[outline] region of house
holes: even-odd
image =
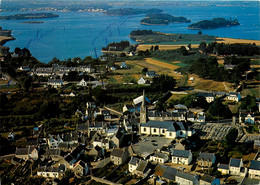
[[[210,103],[214,101],[215,99],[215,95],[214,97],[213,93],[198,93],[198,96],[201,96],[205,98],[208,103]]]
[[[50,158],[54,161],[58,161],[62,159],[61,152],[62,151],[58,148],[53,148],[55,149],[47,149],[46,154],[47,158]]]
[[[231,158],[229,164],[229,170],[231,175],[240,175],[241,169],[243,167],[243,163],[242,159],[237,159]]]
[[[225,164],[218,164],[218,171],[220,171],[222,175],[226,175],[229,174],[229,165]]]
[[[63,85],[63,81],[60,79],[49,79],[47,83],[47,85],[49,85],[55,88],[58,88],[62,86]]]
[[[118,148],[122,146],[124,137],[126,133],[126,131],[123,127],[119,127],[116,133],[111,139],[112,148],[113,147],[114,147]]]
[[[102,122],[97,122],[95,123],[90,123],[88,128],[90,133],[90,131],[98,131],[99,133],[103,133],[104,132],[106,127],[106,123]]]
[[[159,164],[155,167],[155,171],[154,174],[158,177],[163,180],[167,180],[165,181],[170,182],[176,181],[175,180],[178,170],[175,168],[174,168],[167,166]]]
[[[187,121],[194,122],[195,120],[195,114],[192,112],[188,112],[186,116],[187,117]]]
[[[76,85],[86,87],[88,83],[86,83],[88,82],[84,80],[84,78]]]
[[[51,150],[51,148],[58,148],[61,142],[62,144],[63,142],[63,141],[58,134],[57,139],[56,139],[51,135],[49,135],[49,139],[48,137],[47,141],[48,146]]]
[[[141,76],[138,81],[137,83],[140,85],[146,84],[146,80],[142,77],[144,76]]]
[[[174,139],[178,137],[185,137],[192,136],[194,132],[195,131],[191,130],[187,124],[182,122],[166,121],[149,121],[146,123],[141,124],[141,134],[150,135],[163,136],[167,138]]]
[[[82,176],[87,174],[88,172],[88,167],[87,163],[86,163],[81,160],[79,160],[75,165],[72,170],[73,170],[75,174]]]
[[[260,161],[252,160],[251,160],[248,173],[249,178],[260,179]]]
[[[201,177],[201,178],[199,182],[200,185],[220,185],[220,180],[219,179],[209,175],[205,174]]]
[[[128,168],[129,172],[131,172],[132,173],[135,169],[136,171],[137,165],[138,167],[139,161],[142,159],[137,158],[132,156],[128,164]]]
[[[239,111],[239,123],[243,123],[254,124],[255,122],[255,115],[252,113],[251,113],[244,111]]]
[[[176,180],[174,181],[176,181],[178,185],[198,185],[199,183],[199,181],[197,175],[186,173],[179,171],[178,171],[176,175]]]
[[[94,148],[95,146],[99,146],[100,148],[109,149],[110,149],[110,144],[109,139],[107,139],[101,138],[103,139],[95,140],[94,139],[93,143]]]
[[[216,158],[214,153],[200,153],[198,159],[198,165],[202,167],[212,167],[213,164],[215,164]]]
[[[120,66],[121,69],[127,69],[129,67],[124,63],[126,62],[122,62]]]
[[[226,98],[228,99],[226,100],[233,101],[237,102],[241,100],[241,94],[240,93],[230,92],[229,92]]]
[[[150,156],[150,161],[153,161],[154,162],[163,164],[168,161],[169,157],[167,154],[158,152],[156,153],[155,154]]]
[[[231,65],[225,64],[224,66],[224,70],[232,70],[237,66],[235,65]]]
[[[38,168],[37,172],[37,176],[41,176],[45,178],[57,178],[61,179],[65,174],[66,169],[65,165],[59,165],[58,167],[50,166],[42,166]]]
[[[147,71],[146,73],[146,77],[152,78],[156,76],[156,75],[155,71]]]
[[[124,149],[116,148],[112,150],[110,157],[111,161],[116,165],[120,165],[123,164],[127,161],[128,157],[128,151],[127,153],[126,149]]]
[[[125,104],[123,108],[123,112],[130,111],[128,112],[132,113],[136,111],[136,109],[133,105],[129,105]]]
[[[142,177],[146,176],[144,175],[149,173],[149,162],[144,160],[140,160],[137,167],[132,173],[138,176]]]
[[[260,147],[260,140],[254,140],[254,149],[258,149],[259,151]]]
[[[191,163],[192,159],[192,153],[190,151],[184,150],[179,150],[175,149],[172,154],[172,163],[176,164],[189,165]]]
[[[15,157],[20,158],[18,159],[22,159],[26,161],[30,159],[37,160],[39,155],[38,154],[38,149],[35,147],[28,146],[30,147],[22,148],[18,148],[17,146],[15,153]]]
[[[95,159],[98,159],[104,156],[104,149],[98,146],[94,146],[88,153],[89,155],[94,156]]]
[[[14,132],[10,132],[8,135],[8,140],[14,140],[15,137],[15,133]]]

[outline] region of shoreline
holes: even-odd
[[[0,36],[0,46],[3,46],[9,41],[17,40],[13,37]]]

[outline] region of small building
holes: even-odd
[[[232,101],[239,102],[241,99],[241,94],[240,93],[230,92],[229,94],[228,92],[227,99],[227,100]]]
[[[62,86],[63,85],[63,81],[60,79],[49,79],[47,83],[47,85],[49,85],[55,88],[58,88]]]
[[[129,172],[131,172],[132,173],[135,169],[136,171],[136,169],[138,166],[139,162],[141,159],[135,157],[131,157],[131,158],[128,164],[128,168]]]
[[[47,158],[50,158],[54,161],[58,161],[62,159],[61,152],[62,151],[58,148],[53,148],[55,149],[47,149],[46,154]]]
[[[214,153],[200,153],[199,156],[198,161],[198,165],[202,167],[212,167],[213,164],[215,164],[216,158]]]
[[[259,151],[260,147],[260,140],[254,140],[254,149],[258,149]]]
[[[213,93],[198,93],[198,96],[201,96],[205,98],[208,103],[210,103],[214,101],[215,99],[215,95],[214,97]]]
[[[128,154],[126,150],[127,149],[124,149],[116,148],[112,150],[110,157],[111,161],[116,165],[120,165],[125,163],[126,162],[128,158]]]
[[[39,156],[38,153],[38,149],[35,147],[28,146],[30,147],[22,148],[18,148],[17,146],[15,153],[15,157],[20,158],[18,159],[22,159],[26,161],[30,159],[37,160]]]
[[[218,171],[220,171],[222,175],[226,175],[229,174],[229,165],[225,164],[218,164]]]
[[[184,150],[177,150],[175,149],[172,154],[172,163],[177,164],[185,165],[189,165],[191,163],[192,159],[192,153],[190,151]]]
[[[88,171],[88,167],[87,163],[83,162],[84,161],[79,160],[75,165],[72,170],[73,170],[75,174],[80,175],[80,176],[87,175]]]
[[[134,174],[140,177],[144,177],[146,173],[147,171],[148,173],[149,167],[149,162],[144,160],[140,160],[137,167],[133,172],[133,174]]]
[[[159,152],[155,153],[155,154],[150,156],[150,161],[153,161],[154,162],[163,164],[168,161],[169,157],[167,154]]]
[[[130,111],[128,112],[132,113],[136,111],[136,109],[133,105],[129,105],[125,104],[123,108],[123,112]]]
[[[235,65],[226,65],[228,64],[224,65],[224,70],[232,70],[237,66]]]
[[[219,179],[209,175],[205,174],[201,177],[201,178],[199,182],[200,185],[220,185],[220,180]]]
[[[146,84],[146,80],[142,77],[144,76],[141,76],[138,81],[137,83],[140,85]]]
[[[260,161],[252,160],[251,160],[248,173],[249,178],[258,179],[260,179]]]
[[[159,164],[155,167],[155,171],[154,174],[159,177],[159,178],[168,182],[174,182],[178,171],[176,168],[174,168],[167,166]]]
[[[120,66],[121,69],[127,69],[129,67],[124,63],[126,62],[122,62]]]
[[[179,171],[178,171],[176,175],[176,179],[175,181],[176,181],[178,185],[195,185],[199,184],[199,181],[197,175],[186,173]]]
[[[58,167],[50,166],[42,166],[38,168],[37,172],[37,176],[41,176],[45,178],[57,178],[61,179],[65,174],[66,169],[65,165],[59,165]]]
[[[242,159],[237,159],[231,158],[229,164],[229,170],[231,175],[240,175],[241,169],[243,167],[243,163]]]
[[[84,80],[84,78],[76,85],[86,87],[88,85],[87,81]]]
[[[147,71],[146,73],[146,77],[152,78],[156,76],[156,75],[155,71]]]

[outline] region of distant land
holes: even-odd
[[[120,16],[133,15],[144,14],[155,13],[159,13],[163,12],[163,10],[157,9],[153,8],[155,9],[146,9],[130,8],[122,8],[118,9],[115,9],[109,10],[103,13],[106,15],[115,16]]]
[[[191,22],[191,21],[184,17],[175,17],[169,14],[157,13],[151,13],[146,15],[146,18],[142,19],[140,22],[141,24],[150,25],[168,25],[170,23],[187,23]]]
[[[16,39],[13,37],[12,38],[11,30],[3,30],[1,26],[0,28],[0,46],[4,45],[7,41],[14,40]]]
[[[59,15],[51,13],[29,13],[25,14],[18,14],[6,16],[0,16],[0,20],[15,20],[30,19],[36,19],[51,18],[59,17]]]
[[[189,25],[188,29],[213,29],[223,27],[237,26],[240,25],[237,19],[232,20],[228,20],[224,18],[215,18],[211,20],[203,20],[196,23],[194,23],[190,25]]]
[[[28,24],[40,24],[45,22],[41,21],[25,21],[27,22],[23,22],[21,23]]]
[[[140,42],[141,44],[160,43],[165,43],[172,44],[189,42],[193,43],[195,42],[199,43],[204,41],[205,42],[209,42],[216,41],[216,37],[214,36],[205,35],[193,34],[169,34],[157,32],[155,32],[151,30],[135,30],[130,33],[130,38],[136,41],[136,42]]]

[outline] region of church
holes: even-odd
[[[140,119],[139,134],[150,135],[159,136],[163,136],[167,138],[174,139],[179,137],[186,138],[184,137],[189,137],[193,135],[195,131],[188,126],[186,122],[165,121],[156,121],[150,120],[149,122],[147,115],[147,110],[145,102],[145,93],[143,90],[143,99],[142,104],[140,108]]]

